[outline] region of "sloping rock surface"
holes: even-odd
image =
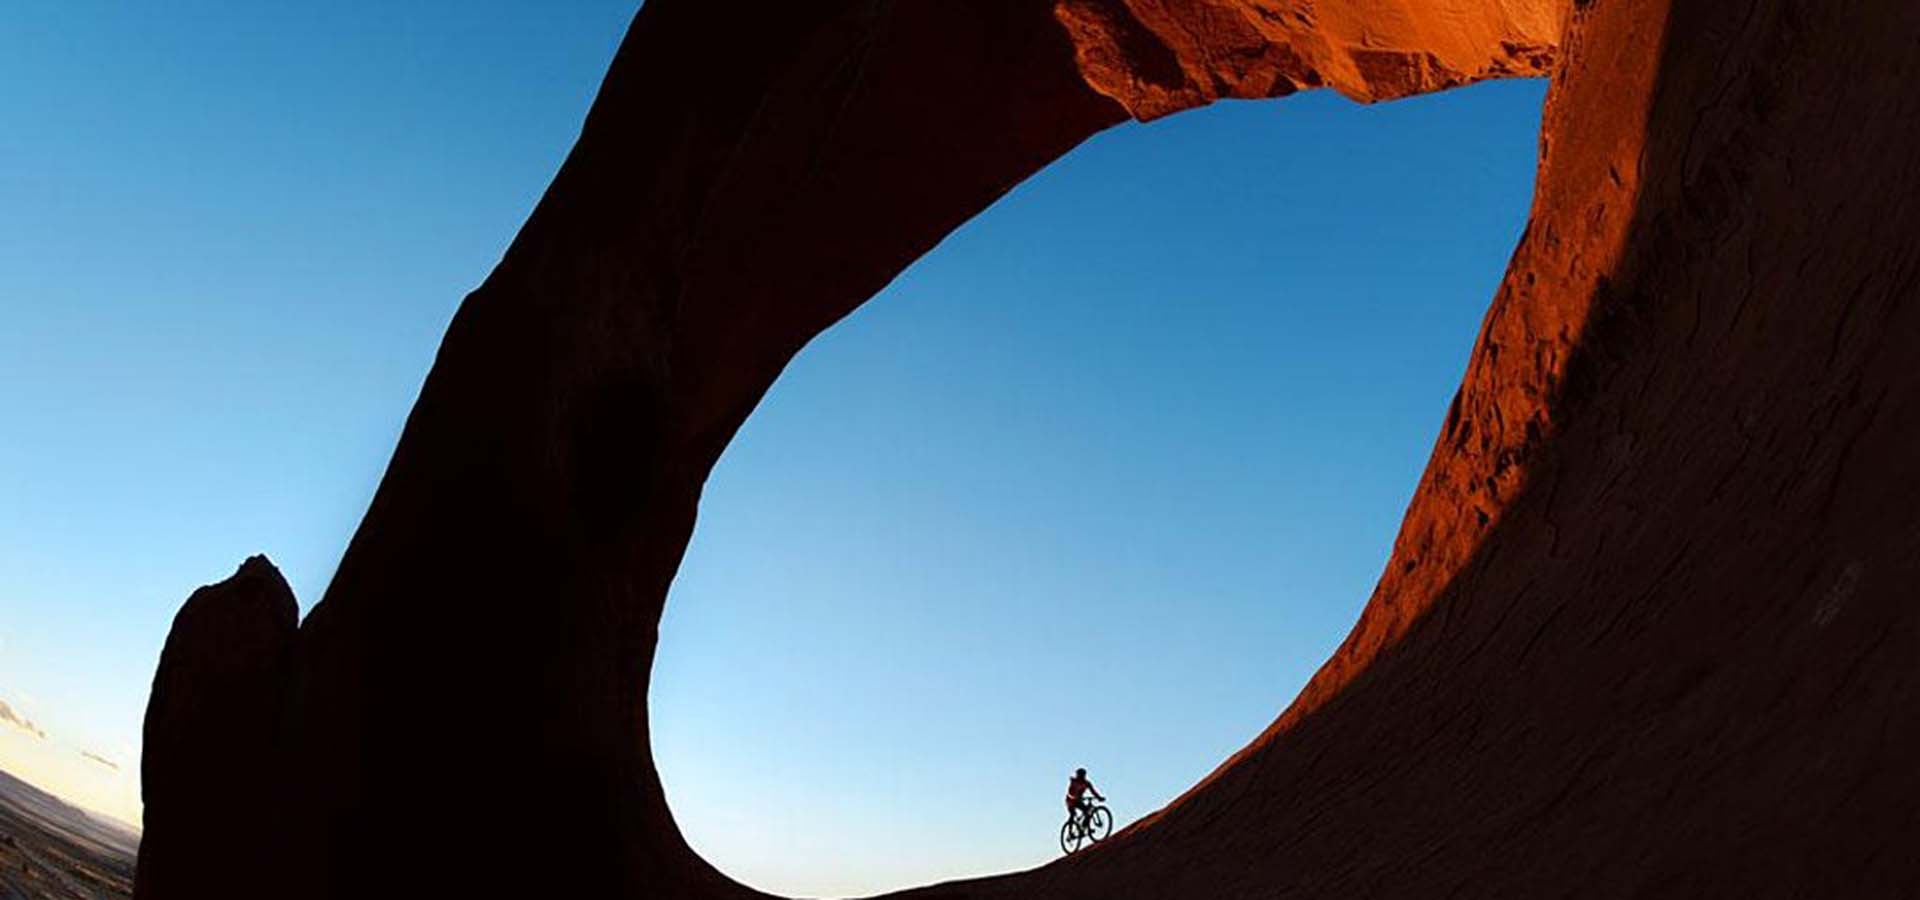
[[[571,156],[500,266],[457,314],[381,488],[326,597],[302,626],[287,698],[284,896],[750,897],[690,852],[672,823],[648,749],[645,689],[665,593],[691,531],[701,483],[725,444],[793,353],[999,194],[1099,129],[1228,97],[1266,97],[1322,85],[1371,101],[1500,76],[1551,73],[1536,203],[1377,590],[1352,635],[1272,727],[1169,808],[1096,849],[1035,871],[915,891],[921,897],[1911,896],[1920,892],[1919,610],[1911,600],[1920,560],[1920,367],[1920,242],[1920,7],[1905,0],[1672,4],[1669,0],[1257,2],[1242,0],[754,4],[650,0],[637,17]],[[491,709],[520,709],[523,727],[501,730]],[[149,761],[149,778],[176,779],[175,762]]]

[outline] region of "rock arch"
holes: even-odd
[[[377,495],[326,596],[293,636],[281,707],[247,727],[271,733],[280,778],[273,789],[232,790],[190,771],[149,766],[150,850],[191,856],[199,833],[167,803],[264,823],[285,882],[251,892],[310,897],[450,895],[711,898],[757,897],[700,862],[676,833],[651,763],[643,704],[661,604],[691,530],[701,484],[724,445],[792,354],[999,194],[1099,129],[1212,101],[1326,86],[1369,101],[1509,75],[1552,74],[1535,207],[1376,592],[1348,640],[1272,727],[1171,806],[1094,852],[1028,872],[913,891],[918,897],[1254,897],[1708,893],[1890,895],[1920,889],[1916,691],[1920,614],[1909,598],[1920,559],[1920,377],[1906,353],[1920,340],[1920,151],[1920,9],[1905,0],[1680,4],[1659,0],[1028,0],[761,4],[651,0],[636,18],[573,152],[502,262],[457,314]],[[218,653],[203,616],[178,621],[168,654]],[[147,898],[241,895],[190,877],[138,886]],[[156,707],[148,722],[178,760],[193,743]],[[173,659],[164,672],[230,671]]]

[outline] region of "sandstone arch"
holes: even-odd
[[[1901,0],[1671,4],[1663,0],[1350,0],[1103,0],[750,4],[654,0],[638,15],[573,153],[500,266],[456,316],[380,490],[325,599],[300,627],[278,726],[280,793],[204,791],[205,810],[277,824],[283,896],[441,895],[720,898],[755,896],[696,859],[674,829],[651,765],[643,705],[660,604],[690,532],[701,482],[728,438],[793,352],[1009,186],[1100,128],[1229,96],[1270,96],[1321,84],[1369,100],[1553,67],[1535,207],[1377,591],[1349,639],[1271,729],[1168,809],[1094,853],[1030,872],[912,892],[927,897],[1663,894],[1894,894],[1919,890],[1915,698],[1920,616],[1909,598],[1920,541],[1920,379],[1902,351],[1917,346],[1920,212],[1919,7]],[[223,896],[218,886],[142,886],[144,897]],[[523,711],[523,729],[492,728],[500,707]]]

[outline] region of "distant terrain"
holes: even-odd
[[[131,897],[139,834],[125,825],[78,809],[6,773],[0,771],[0,900],[100,900]]]

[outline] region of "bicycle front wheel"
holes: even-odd
[[[1112,818],[1108,809],[1103,806],[1095,806],[1087,815],[1087,824],[1086,828],[1087,836],[1092,842],[1097,842],[1109,836],[1112,826]]]
[[[1060,837],[1060,844],[1064,853],[1071,854],[1079,848],[1085,836],[1085,832],[1077,826],[1074,820],[1070,819],[1062,825]]]

